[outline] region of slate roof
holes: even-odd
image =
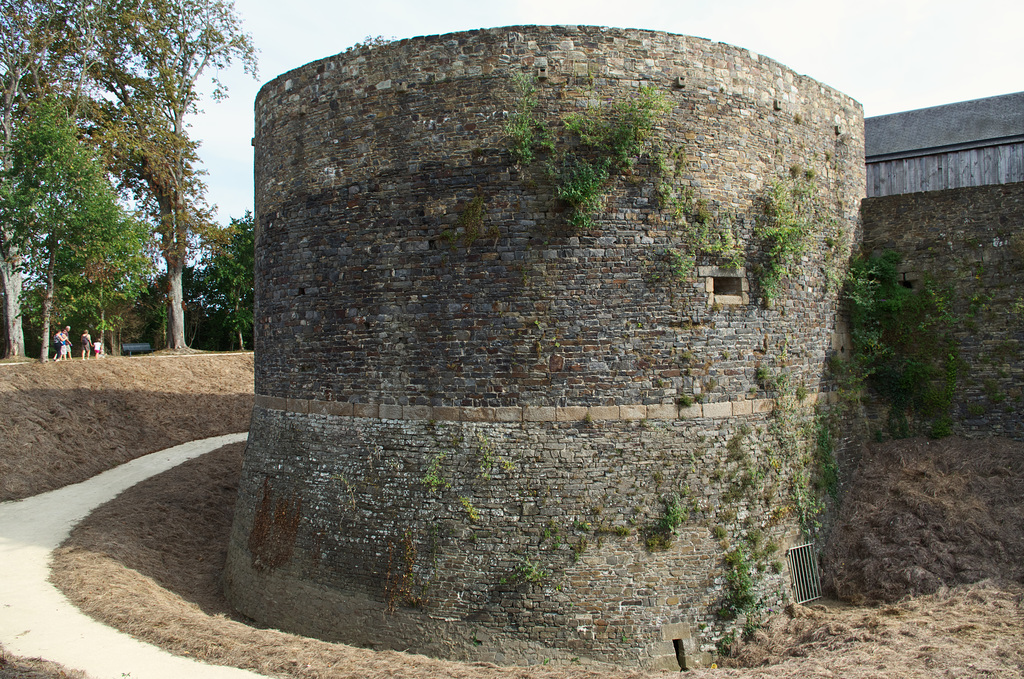
[[[867,162],[924,155],[938,152],[1024,141],[1024,92],[1009,94],[886,115],[865,118],[865,153]]]

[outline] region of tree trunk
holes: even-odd
[[[47,267],[47,278],[44,296],[42,304],[42,340],[40,354],[40,361],[44,363],[48,361],[50,339],[49,335],[51,326],[50,319],[53,301],[54,279],[56,256],[56,248],[51,246],[49,259]],[[58,353],[60,349],[58,346]]]
[[[242,331],[240,327],[236,329],[238,342],[240,350],[244,351],[244,340]],[[236,319],[236,323],[240,307],[240,296],[235,294],[235,305],[234,310]]]
[[[3,313],[5,334],[4,358],[10,358],[24,356],[25,352],[21,310],[22,276],[15,266],[5,261],[0,261],[0,283],[3,287],[4,297],[4,309]]]
[[[168,287],[167,332],[167,348],[172,349],[183,349],[187,348],[185,340],[184,308],[183,299],[182,281],[183,265],[172,266],[168,262]]]

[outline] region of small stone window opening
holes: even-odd
[[[749,290],[745,268],[738,268],[732,269],[716,267],[698,267],[698,275],[705,278],[705,289],[708,294],[708,307],[719,307],[729,305],[742,305],[749,304]]]
[[[919,283],[921,278],[920,274],[916,272],[909,271],[899,273],[899,284],[903,287],[908,289],[915,290],[919,288]]]
[[[742,279],[735,277],[714,277],[713,291],[716,296],[724,295],[731,296],[742,296]]]

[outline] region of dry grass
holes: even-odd
[[[846,497],[824,558],[825,585],[839,597],[855,603],[893,602],[907,596],[937,592],[942,587],[994,578],[1024,583],[1024,443],[995,437],[979,441],[913,439],[874,445],[866,450],[855,476],[853,491]]]
[[[591,666],[512,668],[456,663],[396,652],[378,652],[256,628],[233,616],[221,593],[220,582],[242,450],[240,443],[199,458],[130,489],[83,521],[55,558],[53,580],[90,615],[177,653],[282,677],[423,679],[428,677],[566,679],[655,676],[639,672],[606,670]],[[1024,537],[1014,523],[1024,499],[1020,493],[1022,444],[995,440],[976,447],[965,441],[945,441],[941,449],[917,440],[873,448],[866,453],[829,554],[855,554],[866,533],[878,536],[873,548],[860,556],[859,578],[842,575],[848,593],[867,600],[872,587],[891,593],[902,571],[872,561],[900,557],[911,570],[919,566],[956,582],[1014,565]],[[955,677],[984,676],[1024,679],[1024,590],[1019,582],[992,581],[948,587],[940,583],[933,593],[873,607],[832,602],[808,607],[795,606],[734,648],[729,668],[689,672],[693,677]],[[941,544],[927,530],[941,534],[942,553],[978,555],[961,561],[973,567],[940,571],[934,564],[948,562],[919,547],[907,551],[901,536],[912,536],[915,545]],[[62,674],[8,674],[8,668],[25,661],[8,659],[6,669],[0,662],[0,679],[55,679]],[[923,523],[921,515],[943,509],[942,519]],[[895,522],[899,530],[879,531],[885,522]],[[874,521],[859,534],[850,526]],[[974,567],[987,555],[992,559],[983,569]],[[990,520],[1006,530],[994,534]],[[219,377],[212,366],[205,377]],[[1002,552],[991,546],[1003,539]],[[992,451],[989,462],[979,459]]]
[[[253,397],[253,354],[178,356],[164,354],[138,357],[120,357],[53,363],[8,363],[0,366],[0,501],[18,499],[75,483],[142,455],[196,439],[248,430]]]
[[[54,663],[37,658],[31,659],[14,657],[7,654],[2,645],[0,645],[0,679],[88,679],[85,674],[76,670],[70,670]]]

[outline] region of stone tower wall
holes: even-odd
[[[228,562],[228,594],[242,611],[268,624],[358,643],[503,662],[580,659],[667,668],[701,659],[724,629],[719,612],[730,587],[722,555],[741,542],[762,551],[761,600],[781,601],[787,580],[780,554],[796,540],[800,490],[807,485],[804,427],[812,404],[830,400],[822,369],[829,351],[843,349],[836,323],[836,273],[855,238],[864,183],[862,114],[858,103],[767,58],[725,44],[656,32],[576,27],[515,27],[412,39],[324,59],[283,75],[263,87],[256,106],[256,402]],[[513,75],[536,79],[536,117],[546,123],[557,144],[572,145],[563,121],[636,98],[642,86],[655,88],[669,105],[640,157],[609,188],[591,229],[570,230],[544,157],[518,165],[511,159],[506,124],[523,106]],[[759,225],[771,183],[801,182],[814,196],[817,226],[770,305],[758,278],[768,256]],[[728,232],[737,258],[702,250],[684,276],[673,268],[697,222]],[[649,544],[673,500],[687,513],[667,549]],[[687,196],[689,215],[672,206],[671,197]]]

